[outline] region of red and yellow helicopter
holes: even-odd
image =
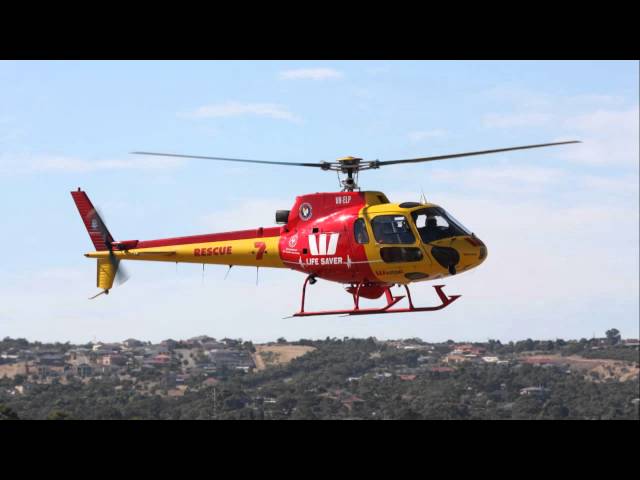
[[[579,141],[558,142],[400,160],[366,161],[360,158],[346,157],[332,162],[296,163],[147,152],[131,152],[136,154],[261,164],[309,167],[327,171],[336,171],[341,176],[342,192],[308,194],[297,197],[292,209],[276,211],[275,221],[282,226],[152,240],[114,240],[86,193],[80,189],[71,193],[96,250],[84,256],[97,259],[97,285],[102,291],[93,297],[108,293],[117,277],[121,284],[127,278],[119,265],[122,260],[174,262],[279,268],[288,268],[305,274],[300,310],[293,316],[341,314],[353,315],[432,311],[447,307],[461,295],[445,295],[442,285],[433,285],[442,304],[429,307],[415,307],[408,286],[412,282],[436,280],[475,268],[487,259],[487,247],[476,235],[466,228],[443,208],[435,204],[414,202],[391,203],[384,193],[376,191],[361,191],[357,184],[359,172],[391,165],[415,163],[575,143]],[[342,283],[353,297],[354,307],[347,310],[305,311],[306,285],[315,283],[319,279]],[[385,306],[374,308],[360,308],[360,298],[377,299],[385,295]],[[392,294],[391,288],[394,284],[405,288],[408,306],[404,308],[395,307],[405,296]]]

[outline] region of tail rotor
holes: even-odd
[[[99,252],[108,252],[108,256],[99,258],[97,264],[97,286],[103,291],[91,298],[94,298],[102,294],[107,294],[112,287],[115,280],[120,286],[125,283],[130,277],[122,265],[120,265],[120,260],[114,252],[114,240],[107,227],[103,219],[103,215],[95,208],[84,191],[79,189],[71,193],[72,196],[95,248]]]

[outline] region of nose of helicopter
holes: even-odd
[[[484,242],[477,237],[473,236],[469,238],[470,242],[474,245],[478,260],[475,266],[480,265],[487,258],[488,252],[487,248]]]
[[[469,269],[477,267],[486,260],[488,253],[487,247],[483,241],[474,235],[466,237],[466,248],[462,248],[462,258],[467,260],[466,268],[461,265],[464,269]]]

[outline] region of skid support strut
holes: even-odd
[[[364,315],[390,313],[401,313],[435,311],[442,309],[454,302],[461,295],[454,295],[448,296],[442,290],[445,285],[433,285],[441,302],[440,305],[429,307],[415,307],[413,303],[410,291],[407,285],[403,285],[406,291],[406,297],[409,305],[408,308],[392,308],[405,297],[405,295],[394,296],[391,292],[390,286],[384,286],[384,292],[387,304],[379,308],[360,308],[360,291],[364,284],[363,282],[352,285],[353,289],[353,293],[354,309],[347,310],[305,311],[305,306],[306,288],[311,279],[314,284],[316,278],[309,274],[303,285],[300,311],[292,315],[300,317],[305,316],[328,315]]]

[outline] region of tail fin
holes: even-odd
[[[79,188],[77,191],[70,192],[95,248],[98,251],[109,251],[108,257],[97,258],[97,287],[101,289],[101,292],[91,298],[95,298],[100,295],[104,294],[108,294],[113,285],[115,279],[118,278],[119,283],[124,283],[128,277],[119,266],[120,261],[113,255],[112,246],[114,241],[104,222],[89,199],[86,193]]]
[[[91,239],[96,250],[101,251],[110,250],[110,246],[113,242],[113,238],[109,232],[106,226],[85,192],[78,188],[78,190],[71,192],[74,201]]]

